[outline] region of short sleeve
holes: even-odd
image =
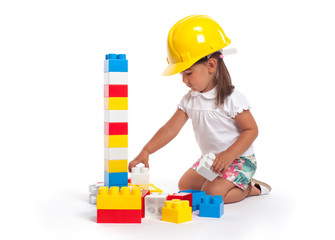
[[[179,104],[177,105],[178,109],[179,109],[185,112],[186,113],[187,113],[186,108],[188,102],[189,102],[191,95],[191,91],[188,92],[188,93],[184,95]]]
[[[251,109],[251,108],[248,101],[244,95],[236,90],[234,90],[232,94],[225,99],[224,104],[224,111],[229,117],[233,118],[238,114],[242,113],[244,110],[248,110]]]

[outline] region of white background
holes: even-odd
[[[32,237],[39,239],[116,239],[144,238],[157,239],[215,237],[242,239],[286,239],[314,237],[322,238],[333,234],[334,205],[332,200],[334,163],[334,95],[335,17],[331,1],[164,1],[33,1],[1,1],[0,8],[1,37],[0,42],[0,102],[1,106],[0,149],[2,193],[1,198],[1,235],[7,235],[6,240]],[[181,98],[188,90],[181,81],[180,76],[162,77],[161,73],[166,65],[166,38],[169,30],[175,22],[191,14],[204,14],[212,16],[222,27],[232,42],[228,48],[236,48],[238,53],[224,57],[235,87],[246,95],[253,108],[252,112],[259,126],[259,136],[255,142],[255,146],[258,168],[255,178],[268,182],[274,189],[269,196],[250,198],[236,204],[226,205],[224,218],[217,220],[194,217],[194,221],[179,225],[162,222],[158,219],[145,219],[141,225],[120,225],[96,224],[95,206],[88,204],[88,185],[103,180],[103,62],[105,53],[126,53],[129,61],[129,155],[132,160],[144,145],[174,112]],[[151,182],[166,191],[176,192],[178,179],[200,155],[194,139],[191,123],[188,122],[178,137],[163,149],[152,155],[150,164]]]

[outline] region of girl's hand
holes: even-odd
[[[222,170],[224,174],[228,169],[228,168],[234,160],[234,158],[229,152],[225,151],[224,151],[216,155],[216,159],[215,159],[211,168],[212,171],[218,174],[218,172],[219,174]]]
[[[145,167],[149,168],[149,162],[148,164],[149,158],[149,152],[143,149],[137,157],[129,163],[128,167],[128,171],[131,172],[131,169],[140,163],[142,163],[146,166]]]

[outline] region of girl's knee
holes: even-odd
[[[206,180],[206,179],[197,173],[196,172],[194,169],[189,169],[189,170],[185,172],[185,173],[181,178],[178,183],[178,187],[180,191],[185,190],[193,189],[196,190],[200,190],[203,184]]]
[[[178,183],[178,189],[181,191],[190,189],[188,187],[188,186],[187,182],[182,178],[181,178]]]
[[[231,189],[235,187],[235,185],[229,181],[221,178],[218,178],[213,181],[214,182],[207,181],[203,186],[201,189],[201,190],[206,192],[207,195],[213,195],[211,196],[219,195],[223,196],[223,199]]]

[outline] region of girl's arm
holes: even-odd
[[[230,164],[249,148],[258,135],[258,128],[256,123],[250,111],[246,110],[241,113],[235,116],[234,118],[240,127],[241,133],[238,139],[226,150],[217,155],[215,160],[212,166],[212,170],[218,174],[223,168],[225,173]]]
[[[142,162],[146,167],[149,167],[148,161],[149,159],[149,155],[155,152],[170,142],[174,138],[175,138],[188,119],[187,115],[183,110],[178,109],[167,123],[157,131],[157,132],[152,138],[144,147],[138,156],[134,160],[129,163],[128,168],[131,172],[131,168]]]

